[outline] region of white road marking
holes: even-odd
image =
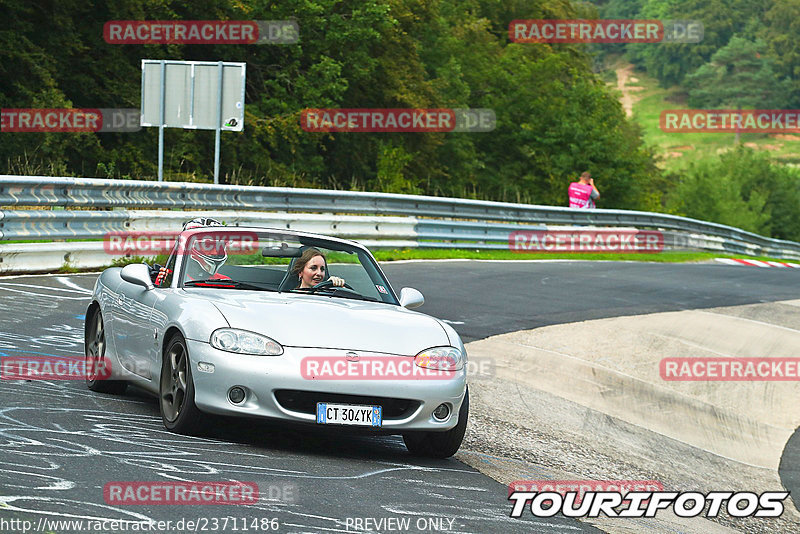
[[[88,295],[84,296],[69,296],[53,294],[46,294],[30,291],[10,288],[8,285],[16,286],[21,284],[11,284],[5,285],[0,282],[0,290],[18,293],[20,293],[31,296],[53,299],[68,300],[84,300],[92,298]],[[49,289],[55,289],[61,291],[75,291],[58,288],[46,288]]]
[[[91,294],[91,291],[75,286],[80,290],[68,289],[57,287],[45,286],[28,284],[10,283],[0,282],[0,286],[24,287],[57,291],[73,293],[87,293]]]
[[[42,515],[97,521],[117,521],[121,523],[138,523],[151,520],[150,517],[134,512],[111,506],[81,501],[67,499],[33,496],[14,495],[10,496],[0,496],[0,505],[7,511],[12,511],[25,512]],[[112,517],[108,517],[84,515],[73,514],[29,508],[24,508],[9,504],[18,500],[60,504],[79,504],[108,510],[136,518],[135,520],[121,519],[116,519]],[[78,506],[72,506],[74,510]]]
[[[92,290],[87,289],[80,286],[76,284],[67,278],[58,276],[56,279],[57,280],[68,287],[70,287],[80,291],[82,293],[88,294],[92,294]]]

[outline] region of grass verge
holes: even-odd
[[[708,261],[718,258],[742,258],[766,261],[788,262],[800,263],[800,260],[790,260],[758,256],[733,255],[710,252],[692,252],[670,251],[658,253],[630,253],[626,254],[598,253],[533,253],[515,252],[508,250],[444,249],[376,249],[371,251],[379,262],[386,262],[406,260],[435,260],[458,259],[491,260],[557,260],[624,261],[653,262],[658,263],[694,263]],[[55,272],[62,274],[85,272],[98,272],[110,267],[123,267],[129,264],[146,262],[151,264],[156,263],[164,265],[168,256],[162,255],[155,258],[137,256],[128,258],[122,257],[103,267],[91,268],[79,268],[66,264]]]
[[[735,148],[735,133],[724,132],[667,133],[661,129],[660,116],[662,111],[688,108],[687,95],[681,87],[662,88],[655,79],[650,77],[641,71],[636,70],[628,80],[627,85],[634,99],[633,106],[633,119],[642,126],[645,142],[654,147],[661,158],[658,166],[664,170],[681,173],[693,163],[716,160],[720,154]],[[800,134],[741,133],[739,142],[758,151],[766,151],[780,163],[795,164],[799,163]],[[625,62],[621,59],[616,67],[624,66]],[[612,84],[616,86],[616,77]]]
[[[788,261],[780,259],[764,257],[724,254],[712,252],[693,252],[669,251],[658,253],[559,253],[535,253],[515,252],[508,250],[445,249],[404,249],[402,250],[372,250],[373,254],[378,261],[391,261],[417,259],[462,259],[497,260],[538,260],[550,259],[631,261],[673,263],[709,261],[715,258],[743,258],[767,261]]]

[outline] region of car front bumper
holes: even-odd
[[[187,340],[195,391],[195,402],[200,410],[215,414],[262,417],[299,423],[316,423],[315,402],[336,402],[340,403],[383,406],[382,433],[401,433],[407,431],[445,431],[455,427],[466,388],[466,368],[450,373],[446,379],[403,376],[390,379],[362,379],[357,377],[322,380],[304,377],[302,371],[304,358],[329,358],[345,360],[345,351],[341,350],[286,347],[282,356],[255,356],[235,354],[219,350],[204,342]],[[246,394],[244,401],[235,404],[229,400],[228,393],[235,386],[243,388]],[[442,403],[450,406],[450,416],[442,422],[433,417],[433,411]],[[381,354],[359,352],[359,356],[369,358],[388,357],[398,361],[400,357]],[[371,427],[353,427],[367,430]]]

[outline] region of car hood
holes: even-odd
[[[435,318],[394,305],[332,297],[256,292],[237,290],[197,289],[192,291],[197,297],[200,292],[218,308],[232,327],[256,332],[267,336],[286,346],[297,347],[330,348],[407,355],[412,356],[427,348],[450,345],[450,341],[445,331]]]

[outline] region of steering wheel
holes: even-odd
[[[328,279],[324,281],[311,287],[310,289],[316,290],[317,289],[321,289],[329,287],[333,287],[333,281],[330,279]],[[352,290],[354,290],[351,286],[346,283],[342,286],[334,286],[337,287],[343,287]]]

